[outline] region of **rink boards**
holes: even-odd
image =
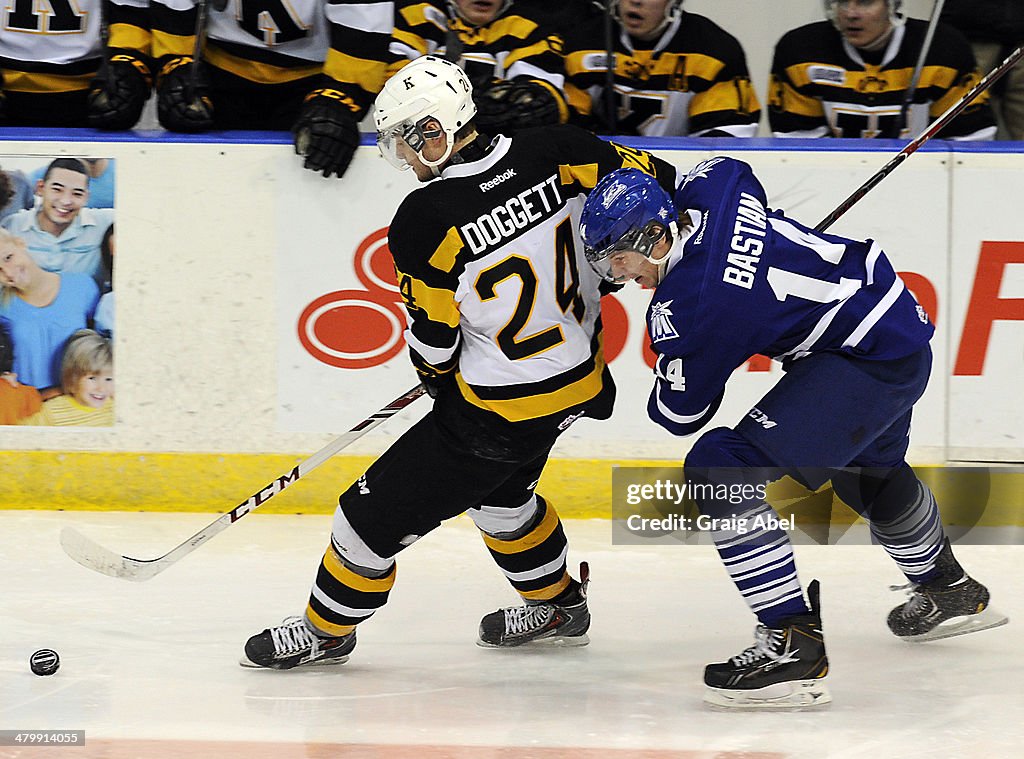
[[[112,139],[87,131],[72,142],[44,132],[10,132],[0,144],[0,167],[28,169],[61,154],[115,157],[117,186],[116,333],[117,424],[109,429],[0,427],[5,483],[0,489],[0,508],[113,508],[224,511],[415,384],[401,337],[403,317],[386,247],[386,225],[414,179],[392,171],[367,143],[344,180],[328,180],[302,169],[284,135],[230,135],[229,140],[143,134]],[[1024,155],[1006,144],[968,147],[936,142],[917,153],[833,226],[833,232],[878,239],[937,325],[932,383],[915,411],[911,463],[1024,461],[1024,405],[1019,401],[1024,322],[1024,217],[1018,211],[1024,188]],[[672,438],[645,418],[650,371],[642,318],[650,294],[630,287],[605,306],[606,344],[620,395],[612,422],[581,421],[568,429],[558,446],[542,487],[569,516],[606,516],[612,464],[680,461],[691,441]],[[737,141],[625,141],[654,151],[684,169],[718,152],[751,162],[766,187],[770,203],[813,225],[890,159],[901,144],[834,141]],[[356,444],[266,508],[302,512],[330,511],[340,490],[426,409],[425,399]],[[733,425],[780,376],[779,369],[760,359],[736,370],[715,424]]]

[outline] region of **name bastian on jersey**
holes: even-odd
[[[840,352],[871,360],[890,360],[921,350],[934,332],[929,320],[876,242],[820,233],[767,207],[766,193],[746,163],[721,156],[703,162],[688,174],[677,191],[674,203],[694,220],[693,231],[680,242],[683,251],[654,293],[648,313],[649,330],[656,355],[656,381],[647,407],[651,418],[677,435],[692,434],[708,423],[721,402],[729,375],[754,355],[767,355],[786,365],[820,351]]]

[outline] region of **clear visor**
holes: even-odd
[[[440,137],[443,133],[441,129],[437,128],[437,120],[429,116],[422,118],[417,122],[407,119],[377,133],[377,145],[380,152],[387,161],[402,171],[411,167],[410,160],[414,155],[419,157],[427,139],[434,139]],[[428,129],[423,128],[429,123],[432,128]]]
[[[638,253],[646,258],[650,258],[655,244],[664,237],[666,228],[656,222],[651,222],[643,228],[638,228],[631,230],[614,242],[602,248],[593,248],[585,245],[585,257],[597,274],[607,281],[618,284],[629,280],[631,275],[624,273],[616,277],[613,272],[613,265],[617,255],[633,251]]]

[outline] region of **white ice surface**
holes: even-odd
[[[59,528],[69,523],[113,550],[144,559],[164,553],[215,518],[208,514],[177,514],[0,512],[0,729],[85,729],[89,738],[254,741],[676,750],[709,757],[768,751],[791,757],[939,758],[1024,756],[1024,594],[1019,577],[1023,546],[959,546],[956,553],[966,568],[992,590],[993,604],[1012,619],[1005,627],[929,644],[909,644],[895,639],[884,625],[885,614],[904,597],[887,589],[903,579],[879,546],[797,546],[802,581],[820,578],[833,705],[816,713],[723,713],[703,707],[701,677],[704,664],[730,657],[752,642],[753,621],[709,546],[612,546],[608,521],[567,521],[572,568],[583,558],[591,565],[592,645],[577,649],[494,651],[473,645],[480,615],[516,601],[467,519],[454,520],[402,553],[390,604],[360,628],[359,644],[348,664],[311,671],[280,672],[242,669],[236,662],[247,636],[302,610],[330,528],[330,516],[252,515],[152,580],[136,584],[95,574],[66,558],[58,544]],[[51,646],[61,654],[62,668],[53,677],[36,677],[27,668],[32,651]]]

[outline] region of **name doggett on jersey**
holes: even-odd
[[[497,245],[504,239],[515,237],[523,230],[541,221],[551,215],[566,204],[558,189],[558,175],[552,175],[545,180],[507,199],[473,221],[459,227],[460,235],[475,256]],[[510,169],[479,185],[482,192],[492,189],[512,177],[506,175],[514,171]]]

